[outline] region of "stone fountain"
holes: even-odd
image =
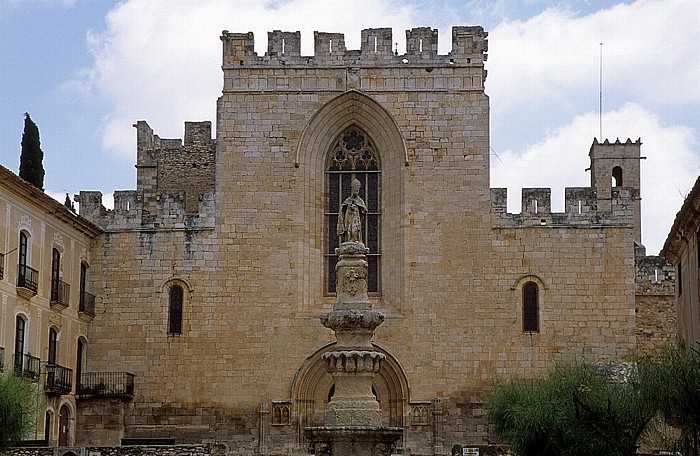
[[[351,185],[352,195],[342,202],[338,223],[338,232],[343,241],[335,252],[339,258],[336,268],[336,287],[337,297],[332,311],[322,315],[320,323],[334,331],[337,342],[334,350],[324,354],[327,370],[333,376],[335,392],[326,409],[323,427],[309,427],[304,430],[315,455],[334,456],[389,456],[402,435],[403,429],[395,427],[383,427],[380,407],[372,391],[372,379],[379,371],[384,355],[374,350],[371,341],[375,329],[384,321],[384,315],[373,310],[368,296],[367,281],[368,264],[366,257],[369,250],[362,241],[362,218],[366,213],[366,206],[359,196],[360,182],[354,178]]]

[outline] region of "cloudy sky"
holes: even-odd
[[[184,121],[215,120],[216,100],[222,88],[220,33],[254,31],[258,54],[266,50],[266,32],[275,29],[302,32],[302,54],[313,54],[312,31],[345,32],[347,48],[358,49],[361,28],[392,27],[399,53],[405,52],[405,29],[427,25],[440,30],[440,55],[449,52],[452,25],[482,25],[489,33],[486,91],[491,101],[491,187],[508,187],[510,212],[519,212],[520,187],[552,187],[553,211],[563,211],[563,187],[590,185],[588,151],[595,136],[612,139],[642,138],[642,179],[643,241],[650,255],[659,252],[675,216],[700,171],[700,8],[697,0],[640,0],[636,1],[584,0],[553,1],[537,0],[194,0],[0,0],[0,164],[18,172],[23,114],[28,111],[40,128],[46,174],[45,191],[60,198],[84,190],[99,190],[108,195],[114,190],[135,189],[135,121],[146,119],[160,137],[182,138]],[[602,118],[598,113],[602,69]]]

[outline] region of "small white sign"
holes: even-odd
[[[479,456],[479,448],[477,447],[463,447],[463,456]]]

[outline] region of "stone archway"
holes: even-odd
[[[326,370],[326,363],[322,358],[323,354],[332,350],[336,346],[334,342],[323,346],[306,359],[295,375],[292,386],[292,396],[294,423],[297,427],[298,440],[301,446],[305,445],[304,428],[314,426],[323,426],[324,414],[331,390],[333,386],[333,378]],[[404,427],[404,414],[410,399],[410,388],[404,369],[395,357],[385,349],[377,344],[373,344],[373,349],[387,356],[381,365],[379,373],[374,377],[373,387],[382,412],[382,426]]]

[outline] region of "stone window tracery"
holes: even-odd
[[[411,424],[415,426],[425,426],[429,425],[430,408],[430,404],[421,404],[413,406],[412,420]]]
[[[336,285],[335,266],[338,260],[334,252],[339,245],[339,238],[336,225],[341,202],[351,194],[351,183],[354,177],[361,182],[360,195],[367,205],[367,212],[362,229],[364,243],[370,250],[367,256],[368,266],[368,291],[373,294],[378,294],[380,290],[379,270],[381,253],[380,232],[380,223],[381,219],[380,202],[381,176],[379,156],[370,138],[358,127],[350,127],[340,134],[328,156],[326,171],[326,193],[325,214],[326,234],[324,253],[326,268],[326,294],[334,294]]]
[[[272,418],[272,425],[287,425],[291,424],[291,403],[287,402],[281,402],[279,403],[273,403]]]

